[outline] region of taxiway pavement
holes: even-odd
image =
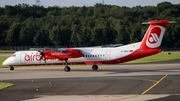
[[[0,101],[47,101],[51,100],[56,101],[92,101],[90,100],[97,101],[146,101],[179,101],[180,97],[180,61],[176,59],[176,61],[156,63],[134,64],[127,64],[105,65],[99,65],[99,70],[95,71],[91,70],[91,65],[71,65],[71,72],[64,72],[64,66],[55,66],[33,67],[19,68],[15,68],[15,71],[11,71],[7,68],[0,68],[0,80],[4,82],[10,82],[14,84],[14,86],[0,91]]]

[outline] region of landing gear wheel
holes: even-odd
[[[69,66],[65,66],[64,71],[66,72],[70,72],[71,68]]]
[[[98,66],[97,65],[93,65],[92,68],[94,70],[98,70]]]
[[[14,67],[12,66],[10,66],[10,70],[14,70]]]

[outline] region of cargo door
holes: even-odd
[[[106,51],[105,56],[105,60],[109,61],[110,59],[110,52],[112,51]]]
[[[25,55],[25,53],[22,53],[20,56],[20,61],[22,64],[26,64]]]

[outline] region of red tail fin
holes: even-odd
[[[149,25],[150,23],[150,25],[144,37],[141,42],[141,44],[139,48],[142,49],[150,49],[148,48],[155,49],[159,49],[162,41],[162,39],[164,35],[165,29],[167,25],[169,22],[168,20],[152,20],[148,22]],[[143,23],[146,24],[148,23]]]

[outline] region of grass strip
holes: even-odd
[[[146,57],[142,58],[127,62],[125,63],[139,63],[154,62],[166,61],[173,60],[180,60],[180,52],[161,52],[161,53]]]
[[[0,68],[7,68],[9,66],[4,66],[1,64],[5,61],[4,60],[8,58],[10,56],[0,56]]]
[[[16,50],[0,50],[0,53],[12,53],[16,52]]]
[[[0,90],[13,86],[15,84],[4,82],[0,82]]]

